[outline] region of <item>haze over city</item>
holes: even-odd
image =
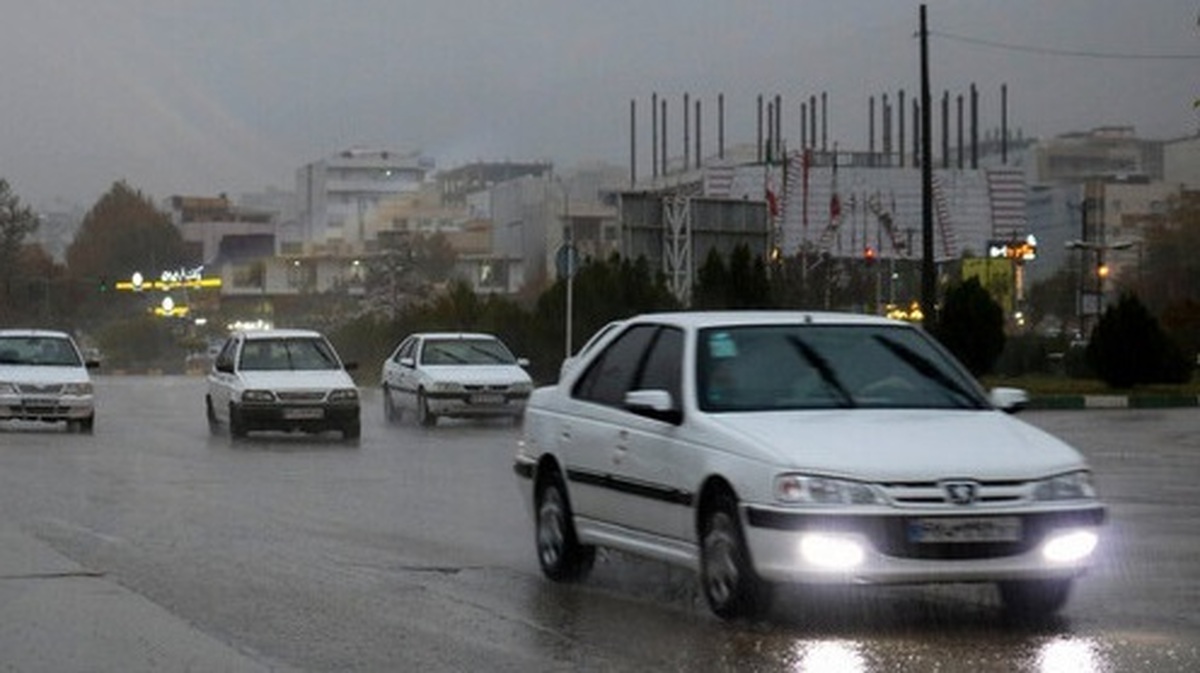
[[[273,187],[291,189],[295,169],[350,145],[423,152],[443,169],[474,160],[550,160],[561,166],[595,160],[628,165],[630,100],[638,99],[641,129],[648,128],[650,94],[671,98],[674,115],[685,92],[712,105],[718,93],[725,95],[727,144],[754,141],[756,95],[784,96],[785,134],[798,135],[800,100],[827,91],[829,136],[847,147],[866,147],[868,97],[919,87],[918,3],[879,0],[731,2],[723,1],[455,0],[451,2],[284,0],[65,1],[10,4],[0,25],[0,85],[6,93],[0,126],[0,173],[23,201],[37,205],[57,198],[86,206],[121,179],[150,195],[237,193]],[[932,90],[962,93],[974,82],[981,92],[981,127],[999,127],[999,87],[1008,84],[1010,127],[1040,138],[1107,125],[1130,125],[1143,137],[1161,139],[1193,135],[1200,121],[1199,7],[1192,0],[1104,0],[1008,1],[928,2]],[[705,114],[706,149],[715,145],[715,114]],[[638,170],[649,173],[648,155]]]

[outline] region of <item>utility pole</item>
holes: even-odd
[[[936,324],[937,279],[934,257],[933,224],[932,171],[931,156],[930,85],[926,7],[923,3],[920,7],[920,41],[922,157],[921,161],[922,181],[922,253],[921,298],[922,310],[927,320],[933,319],[932,324]]]

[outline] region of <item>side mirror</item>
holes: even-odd
[[[353,361],[348,362],[343,362],[343,368],[347,371],[354,371],[358,369],[358,363]]]
[[[416,363],[414,358],[410,357],[404,357],[399,360],[399,364],[404,367],[410,368],[414,368]]]
[[[101,364],[100,360],[87,360],[85,363],[85,368],[89,370],[94,370],[100,368]]]
[[[214,365],[214,369],[218,372],[229,374],[233,374],[234,370],[233,363],[228,360],[218,360]]]
[[[528,368],[530,365],[530,359],[522,357],[516,360],[518,366],[524,368]]]
[[[675,403],[670,393],[665,390],[654,389],[650,390],[642,390],[628,391],[624,398],[625,407],[631,412],[665,422],[677,425],[682,422],[682,411],[676,408]]]
[[[1008,413],[1016,413],[1027,407],[1029,402],[1029,396],[1027,391],[1018,388],[1006,387],[997,387],[990,390],[990,400],[995,407]]]

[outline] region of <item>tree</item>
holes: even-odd
[[[1147,308],[1135,295],[1127,293],[1122,296],[1117,304],[1108,308],[1092,333],[1086,351],[1086,358],[1091,367],[1103,381],[1114,388],[1126,388],[1145,383],[1177,383],[1186,381],[1190,374],[1190,365],[1180,349],[1166,334]]]
[[[724,308],[728,307],[730,278],[723,259],[717,248],[713,247],[709,250],[704,262],[697,272],[697,279],[692,291],[692,306],[697,309],[703,309]]]
[[[195,264],[198,260],[192,259],[178,229],[173,226],[168,215],[160,210],[146,197],[123,182],[117,182],[99,200],[85,216],[75,238],[67,250],[67,261],[70,274],[80,286],[100,290],[103,283],[109,290],[116,281],[130,278],[134,272],[141,272],[148,278],[156,278],[162,270]],[[85,297],[96,297],[89,293]]]
[[[945,346],[977,377],[989,372],[1003,350],[1005,341],[1003,309],[982,286],[977,278],[972,277],[949,288],[946,293],[938,321],[933,326],[932,333]]]
[[[0,177],[0,322],[17,312],[16,304],[21,303],[17,295],[17,281],[21,275],[20,259],[26,237],[37,229],[37,217],[29,207],[21,204],[19,198],[13,193],[7,181]]]

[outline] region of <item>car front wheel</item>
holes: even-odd
[[[705,516],[701,539],[701,579],[703,591],[711,610],[722,619],[753,618],[761,616],[770,606],[771,586],[759,578],[751,565],[733,498],[726,495],[718,497]]]
[[[437,416],[430,411],[427,398],[423,390],[418,392],[417,399],[417,415],[419,424],[424,427],[432,427],[436,425],[437,421]]]
[[[389,422],[395,422],[401,420],[401,412],[394,402],[390,388],[385,383],[382,388],[383,400],[385,419]]]
[[[539,489],[536,500],[536,541],[539,564],[545,576],[556,581],[573,581],[585,578],[594,564],[595,547],[582,545],[578,541],[569,506],[560,480],[557,476],[545,481]]]
[[[219,433],[220,429],[220,424],[213,406],[211,397],[206,396],[206,416],[210,434],[215,435]]]

